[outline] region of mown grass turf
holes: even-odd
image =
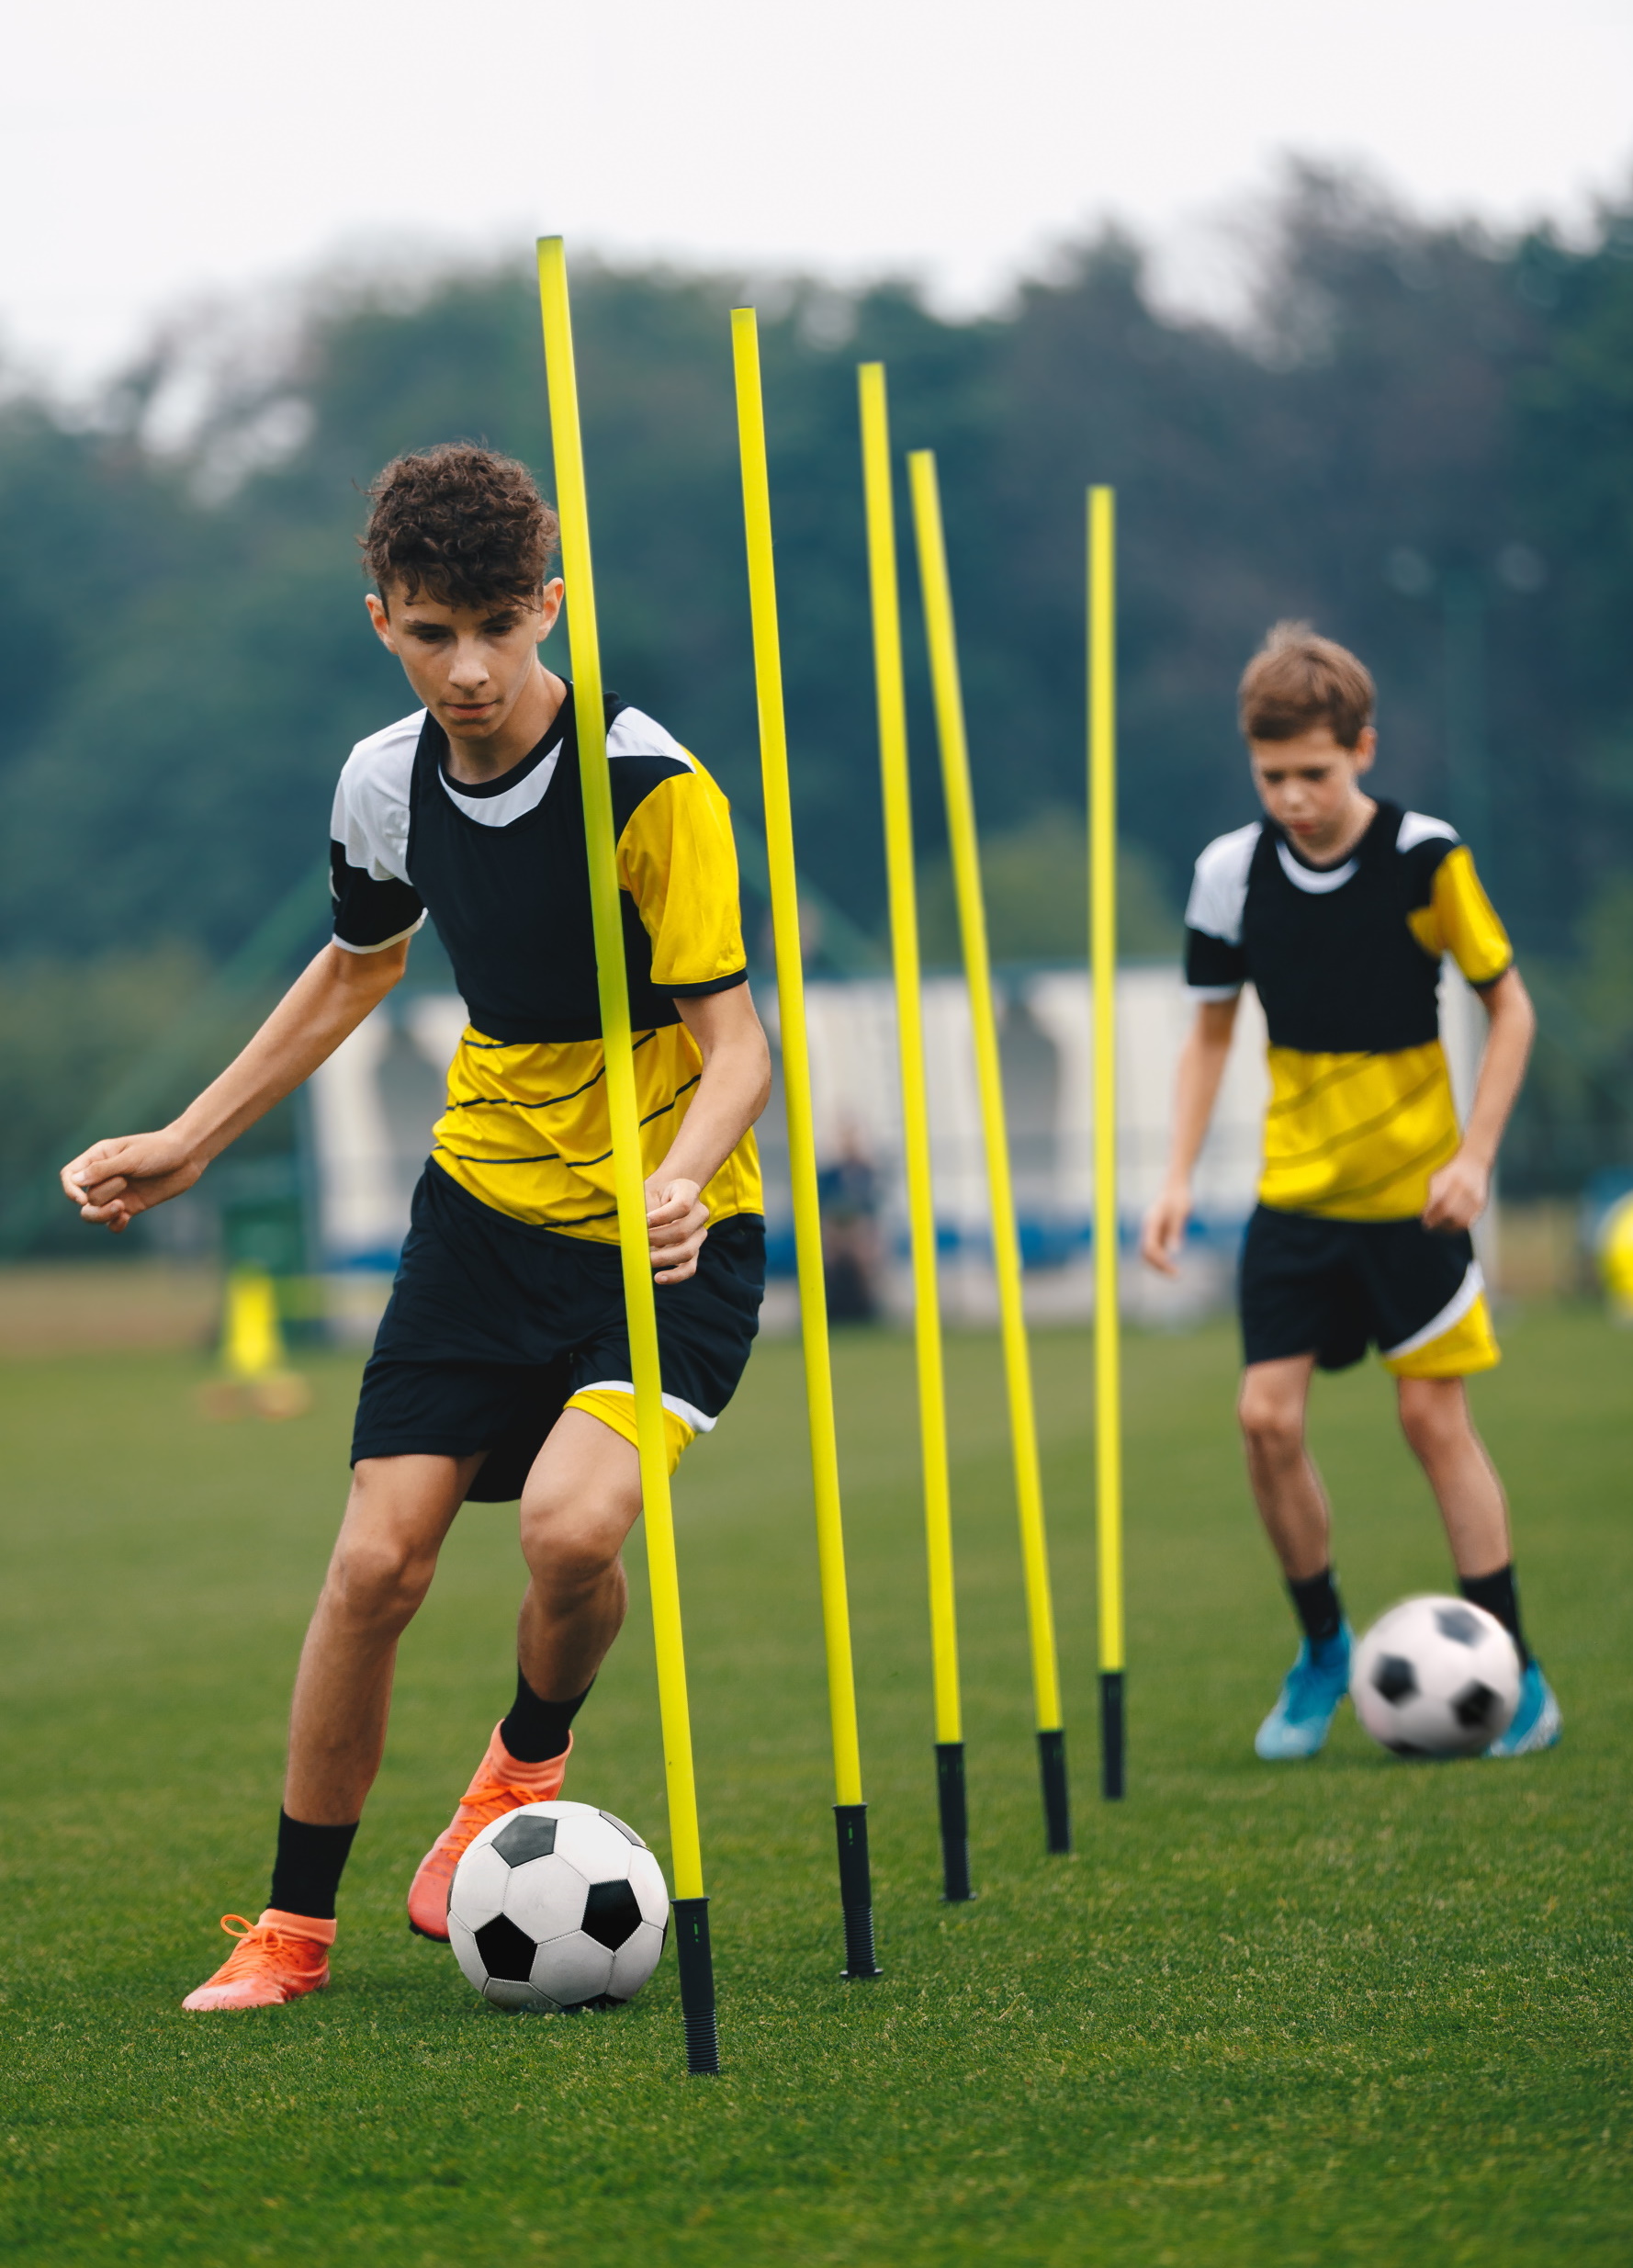
[[[1002,1404],[994,1345],[963,1338],[949,1348],[977,1904],[938,1904],[910,1348],[872,1335],[840,1342],[842,1444],[884,1979],[842,1984],[797,1350],[763,1348],[727,1423],[683,1467],[682,1568],[726,2071],[717,2082],[683,2077],[672,1958],[626,2011],[550,2022],[495,2014],[402,1921],[401,1894],[504,1701],[519,1564],[509,1509],[472,1508],[402,1653],[390,1752],[347,1879],[333,1990],[285,2011],[189,2019],[176,2004],[226,1949],[215,1916],[264,1902],[288,1676],[338,1506],[355,1364],[319,1363],[316,1414],[287,1427],[207,1425],[193,1410],[197,1369],[177,1357],[14,1363],[6,1379],[4,2148],[6,2259],[19,2262],[670,2263],[1623,2262],[1630,2256],[1626,1599],[1633,1342],[1583,1313],[1514,1319],[1505,1367],[1477,1388],[1480,1415],[1515,1492],[1527,1609],[1569,1717],[1564,1746],[1522,1765],[1406,1767],[1368,1746],[1346,1714],[1319,1765],[1259,1766],[1249,1740],[1291,1648],[1290,1625],[1251,1518],[1231,1431],[1233,1345],[1224,1330],[1130,1345],[1131,1798],[1110,1811],[1095,1795],[1086,1338],[1053,1335],[1037,1347],[1080,1846],[1070,1861],[1042,1856]],[[1341,1570],[1359,1619],[1408,1589],[1450,1587],[1436,1524],[1374,1370],[1322,1385],[1317,1439],[1341,1513]],[[586,1713],[570,1787],[665,1838],[648,1638],[640,1606]]]

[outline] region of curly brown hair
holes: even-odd
[[[1238,693],[1241,730],[1249,740],[1285,742],[1325,724],[1339,746],[1353,750],[1375,714],[1375,684],[1369,672],[1350,650],[1319,635],[1308,622],[1284,620],[1274,625],[1243,674]]]
[[[372,509],[361,543],[363,567],[386,599],[392,588],[409,601],[422,592],[447,605],[481,605],[498,599],[534,599],[540,592],[558,542],[558,520],[524,465],[472,443],[447,443],[399,456],[384,468],[368,490]]]

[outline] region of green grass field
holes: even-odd
[[[520,1563],[508,1507],[467,1512],[401,1658],[390,1751],[347,1878],[333,1990],[285,2011],[189,2019],[176,2004],[227,1949],[215,1918],[264,1903],[287,1682],[340,1502],[355,1362],[320,1361],[316,1413],[288,1426],[207,1424],[193,1408],[199,1365],[172,1355],[14,1361],[6,1375],[3,2250],[10,2262],[427,2262],[1046,2263],[1626,2262],[1631,2253],[1627,1649],[1633,1342],[1583,1312],[1512,1317],[1506,1366],[1478,1388],[1479,1414],[1513,1486],[1529,1622],[1567,1709],[1564,1745],[1524,1764],[1409,1767],[1370,1747],[1347,1714],[1318,1765],[1262,1767],[1249,1746],[1293,1638],[1254,1525],[1231,1429],[1233,1343],[1224,1329],[1130,1345],[1131,1799],[1109,1810],[1096,1796],[1087,1338],[1056,1334],[1037,1348],[1079,1839],[1073,1859],[1042,1856],[997,1347],[970,1337],[950,1347],[976,1904],[938,1903],[924,1592],[907,1345],[867,1335],[839,1346],[842,1446],[884,1978],[842,1983],[798,1351],[762,1348],[726,1424],[687,1460],[681,1485],[681,1559],[726,2069],[717,2082],[684,2077],[672,1958],[628,2010],[555,2021],[498,2014],[470,1994],[447,1954],[407,1935],[401,1894],[506,1700]],[[1437,1526],[1375,1369],[1323,1384],[1316,1434],[1341,1518],[1340,1565],[1358,1620],[1409,1589],[1450,1587]],[[640,1603],[585,1716],[569,1792],[609,1805],[666,1846],[648,1631]]]

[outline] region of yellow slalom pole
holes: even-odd
[[[920,975],[899,597],[884,367],[877,363],[858,367],[873,648],[913,1279],[918,1399],[929,1595],[938,1787],[945,1898],[952,1902],[971,1898],[963,1748],[958,1662],[943,1365],[920,994]]]
[[[1116,939],[1115,493],[1109,486],[1088,491],[1087,546],[1090,864],[1090,948],[1093,1003],[1094,1093],[1094,1200],[1097,1527],[1103,1794],[1116,1800],[1125,1793],[1124,1634],[1116,1063]]]
[[[693,2074],[718,2071],[719,2060],[706,1898],[704,1884],[660,1368],[621,912],[587,502],[564,243],[557,236],[538,242],[538,275],[564,574],[569,594],[570,654],[626,1317],[634,1387],[675,1886],[673,1903],[688,2066]]]
[[[956,896],[970,1006],[989,1191],[993,1256],[997,1287],[1030,1638],[1047,1848],[1056,1854],[1071,1850],[1070,1814],[1057,1654],[1033,1392],[990,964],[952,604],[935,459],[931,452],[919,450],[907,460]]]
[[[846,1976],[876,1976],[866,1813],[862,1789],[823,1256],[761,380],[756,312],[747,306],[733,310],[731,321],[769,879],[779,998],[782,1066],[787,1123],[819,1571],[834,1762],[840,1890],[846,1942]]]

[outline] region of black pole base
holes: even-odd
[[[1103,1672],[1100,1680],[1100,1715],[1102,1759],[1102,1794],[1107,1800],[1121,1800],[1125,1794],[1125,1734],[1124,1675],[1121,1671]]]
[[[708,1917],[707,1897],[672,1900],[688,2075],[717,2075],[720,2069],[716,2014]]]
[[[974,1898],[970,1878],[967,1805],[965,1788],[963,1743],[936,1743],[937,1781],[943,1876],[943,1900],[948,1902],[964,1902]]]
[[[1069,1788],[1066,1767],[1064,1729],[1040,1730],[1037,1735],[1047,1850],[1051,1855],[1068,1855],[1073,1849]]]
[[[846,1966],[841,1974],[850,1979],[871,1979],[882,1973],[875,1957],[866,1810],[865,1803],[834,1806],[838,1840],[839,1881],[845,1940]]]

